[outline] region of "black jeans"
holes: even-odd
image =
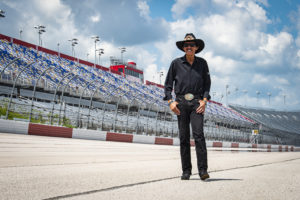
[[[191,157],[190,144],[190,122],[191,124],[193,137],[195,141],[197,160],[198,171],[205,170],[208,168],[207,163],[207,152],[205,139],[203,131],[203,121],[204,115],[196,112],[196,110],[199,105],[199,99],[195,99],[191,101],[188,101],[184,99],[176,99],[179,103],[177,106],[180,111],[180,115],[177,116],[178,120],[180,147],[182,170],[185,173],[191,173],[192,171]]]

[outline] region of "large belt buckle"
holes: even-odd
[[[184,98],[189,101],[193,100],[194,99],[194,95],[190,93],[188,93],[184,95]]]

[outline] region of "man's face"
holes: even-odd
[[[185,51],[186,55],[195,55],[195,51],[196,52],[198,48],[195,43],[196,42],[185,42],[184,45],[183,50]]]

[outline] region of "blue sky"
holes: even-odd
[[[68,40],[75,37],[79,39],[79,43],[75,48],[76,57],[94,62],[94,47],[91,35],[99,35],[101,40],[98,46],[104,49],[105,54],[101,56],[101,64],[109,68],[109,56],[120,57],[119,47],[125,46],[128,50],[124,55],[125,60],[134,60],[140,68],[144,70],[146,80],[161,82],[157,72],[163,71],[165,75],[171,62],[174,58],[184,55],[175,47],[175,41],[182,40],[186,32],[192,32],[199,38],[203,39],[206,45],[205,49],[197,55],[206,59],[210,68],[212,80],[211,94],[216,101],[226,103],[225,85],[229,85],[227,97],[227,102],[237,104],[281,110],[300,110],[300,2],[296,0],[174,0],[89,0],[82,1],[77,0],[0,0],[0,8],[6,12],[6,17],[0,20],[0,33],[19,38],[19,30],[22,29],[22,39],[28,42],[36,44],[38,40],[38,36],[33,26],[41,24],[46,26],[46,33],[42,35],[43,46],[50,49],[57,50],[57,43],[60,43],[60,51],[66,54],[71,54],[71,47]],[[271,93],[270,105],[267,93]],[[284,105],[284,95],[287,99]],[[256,91],[261,93],[257,96]]]
[[[153,18],[163,18],[168,21],[172,21],[173,20],[172,15],[171,9],[174,2],[173,0],[166,0],[162,1],[156,0],[151,0],[147,2],[149,3],[148,4],[150,9],[150,16]]]

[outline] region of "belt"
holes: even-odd
[[[176,97],[180,98],[184,98],[185,100],[190,101],[196,98],[202,98],[202,95],[197,94],[195,95],[191,93],[188,93],[184,95],[176,95]]]

